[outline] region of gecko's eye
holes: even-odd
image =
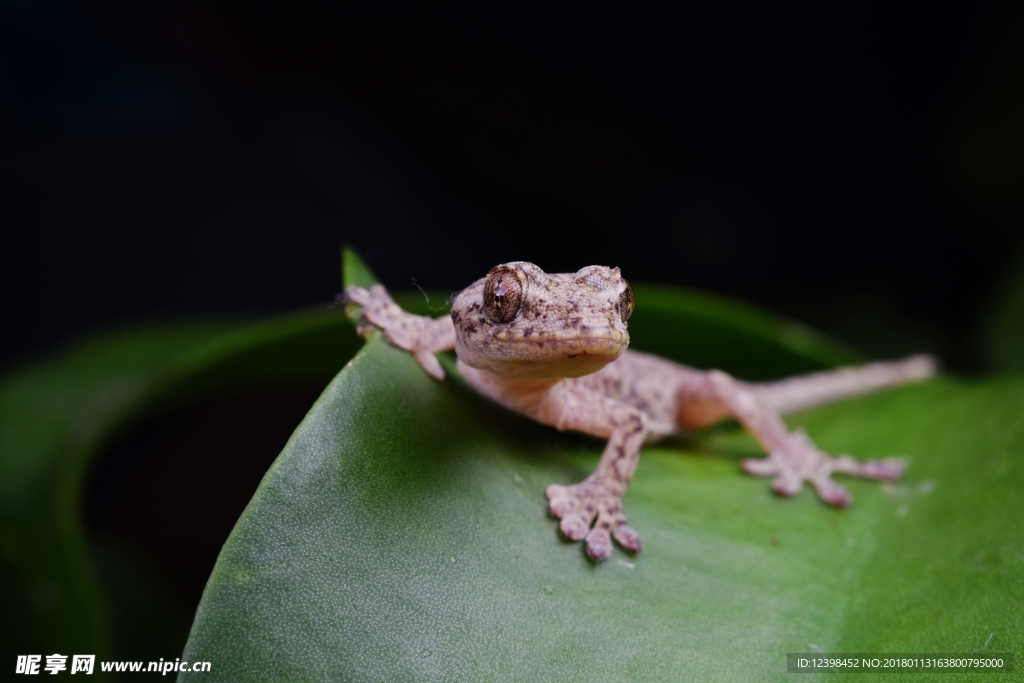
[[[489,273],[484,289],[484,307],[488,316],[497,323],[506,323],[512,320],[519,313],[523,300],[523,286],[516,272],[510,268],[499,267]]]
[[[629,284],[625,280],[621,281],[625,284],[625,289],[620,293],[619,298],[618,306],[621,319],[624,323],[628,320],[633,310],[634,304],[634,296],[633,291]]]

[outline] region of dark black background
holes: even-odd
[[[3,4],[0,27],[0,109],[4,317],[2,368],[93,328],[174,315],[263,314],[330,302],[339,288],[338,247],[355,244],[389,287],[456,290],[504,260],[528,259],[553,272],[596,263],[620,266],[628,278],[715,289],[805,320],[880,355],[929,348],[960,369],[981,368],[972,345],[979,314],[1019,240],[1020,135],[1005,133],[1019,103],[1019,14],[1003,3],[877,3],[792,5],[699,3],[636,7],[482,5],[457,9],[375,4],[23,0]]]

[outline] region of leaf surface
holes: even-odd
[[[946,378],[820,409],[796,419],[826,449],[869,457],[905,454],[914,460],[906,480],[887,491],[870,482],[848,481],[857,501],[845,512],[826,508],[807,491],[791,501],[774,497],[765,481],[741,475],[738,460],[757,451],[748,437],[725,429],[689,445],[674,443],[646,449],[625,503],[628,516],[647,544],[638,557],[619,552],[598,566],[586,559],[580,544],[562,542],[544,508],[547,484],[576,482],[594,467],[602,443],[544,428],[487,403],[456,382],[435,383],[406,355],[376,338],[333,380],[272,467],[223,549],[196,615],[184,660],[214,662],[203,680],[553,680],[783,680],[788,652],[1018,652],[1024,643],[1024,509],[1018,498],[1024,479],[1024,380],[1017,377],[970,387]]]

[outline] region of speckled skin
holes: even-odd
[[[897,460],[858,461],[848,456],[833,457],[820,452],[802,431],[788,431],[779,414],[931,376],[935,370],[933,359],[923,356],[820,373],[767,384],[746,384],[720,371],[700,371],[651,355],[628,350],[627,322],[633,294],[617,268],[590,266],[574,273],[548,274],[527,261],[500,265],[457,295],[450,315],[435,320],[402,312],[381,286],[347,288],[347,299],[361,306],[360,332],[382,329],[390,342],[413,353],[423,369],[440,380],[444,375],[434,353],[455,348],[460,373],[478,392],[510,409],[561,430],[571,430],[609,439],[595,472],[573,486],[551,485],[547,491],[550,511],[560,520],[561,533],[570,540],[586,539],[587,554],[597,562],[611,555],[613,537],[626,551],[639,552],[641,539],[626,523],[621,500],[637,465],[641,445],[685,429],[701,428],[730,417],[737,419],[764,447],[769,457],[744,461],[744,469],[753,474],[773,477],[773,490],[783,495],[794,495],[809,481],[827,503],[843,507],[852,501],[847,491],[830,479],[833,471],[886,481],[901,476],[904,464]],[[494,291],[507,296],[495,305]],[[509,320],[499,321],[504,313],[514,313]]]

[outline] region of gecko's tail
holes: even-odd
[[[916,355],[902,360],[877,362],[798,376],[775,382],[749,385],[755,390],[762,401],[780,414],[787,414],[841,400],[885,388],[923,380],[933,376],[937,371],[937,359],[927,355]]]

